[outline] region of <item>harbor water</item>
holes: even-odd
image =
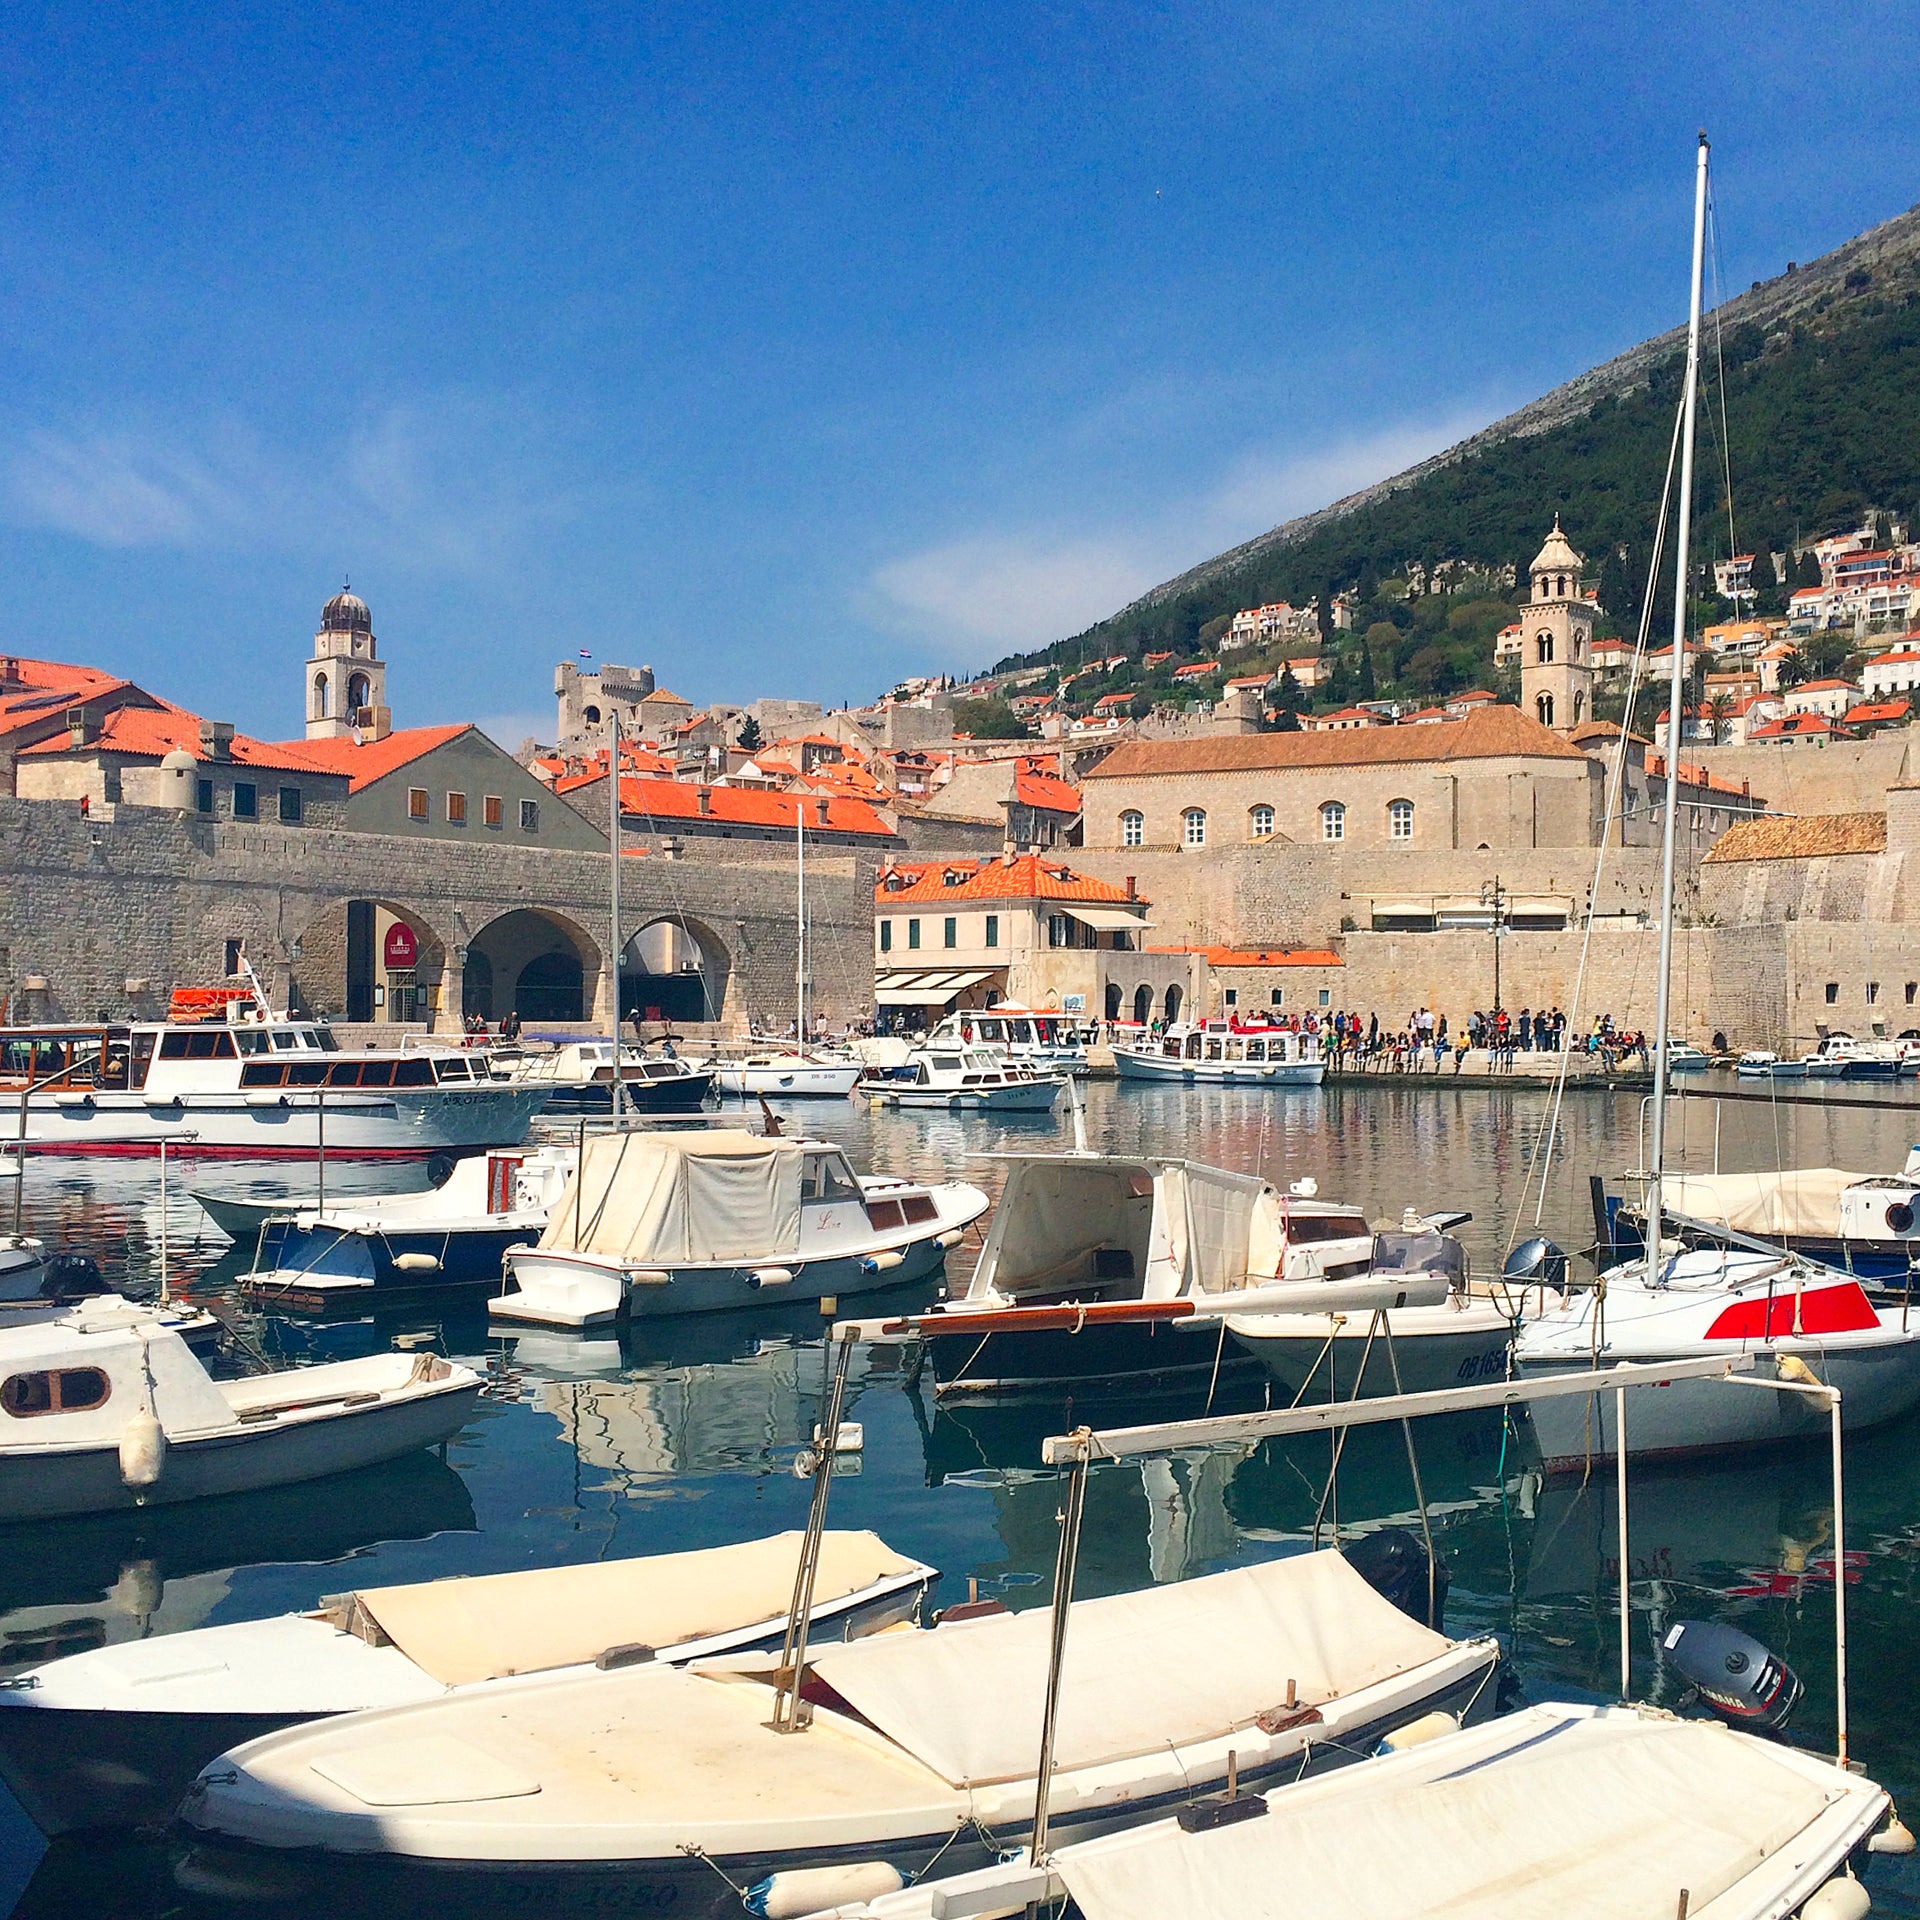
[[[809,1304],[586,1333],[490,1333],[482,1299],[429,1297],[327,1321],[239,1305],[232,1288],[247,1259],[207,1223],[191,1188],[311,1200],[311,1167],[171,1167],[164,1236],[173,1288],[214,1305],[274,1365],[351,1357],[417,1338],[491,1373],[478,1417],[444,1452],[277,1493],[140,1514],[0,1530],[0,1673],[101,1644],[285,1612],[347,1588],[596,1560],[730,1542],[803,1525],[809,1491],[793,1464],[819,1413],[826,1379],[821,1314]],[[1659,1703],[1677,1697],[1656,1656],[1667,1623],[1702,1616],[1738,1624],[1795,1666],[1807,1688],[1792,1731],[1806,1745],[1831,1747],[1834,1703],[1833,1612],[1836,1579],[1845,1583],[1850,1633],[1853,1753],[1913,1818],[1920,1807],[1920,1743],[1907,1658],[1920,1637],[1920,1421],[1849,1439],[1845,1563],[1836,1566],[1828,1463],[1823,1447],[1633,1473],[1629,1489],[1635,1693]],[[1536,1230],[1575,1250],[1594,1239],[1588,1174],[1617,1180],[1643,1156],[1644,1098],[1582,1090],[1566,1097],[1545,1182],[1538,1177],[1553,1098],[1532,1088],[1351,1086],[1287,1094],[1095,1084],[1085,1093],[1091,1145],[1245,1168],[1396,1219],[1405,1208],[1472,1210],[1462,1235],[1480,1272]],[[1197,1403],[1151,1400],[950,1410],[889,1348],[856,1362],[847,1412],[866,1440],[833,1481],[830,1524],[866,1528],[943,1570],[936,1605],[979,1592],[1019,1609],[1048,1601],[1055,1547],[1056,1482],[1039,1468],[1040,1439],[1069,1427],[1201,1411]],[[1448,1630],[1499,1632],[1531,1697],[1608,1698],[1617,1687],[1617,1558],[1611,1469],[1588,1485],[1540,1484],[1520,1436],[1496,1417],[1454,1416],[1415,1429],[1427,1513],[1452,1573]],[[1421,1523],[1402,1434],[1385,1427],[1356,1431],[1328,1492],[1329,1443],[1295,1441],[1094,1469],[1077,1591],[1106,1593],[1244,1564],[1361,1525]],[[1920,1100],[1904,1082],[1861,1106],[1686,1100],[1675,1106],[1673,1164],[1730,1171],[1816,1165],[1897,1172],[1920,1133]],[[159,1916],[203,1911],[176,1883],[167,1835],[46,1843],[0,1793],[0,1914]],[[998,1154],[1070,1146],[1069,1113],[973,1119],[822,1100],[785,1109],[791,1124],[843,1142],[858,1167],[1000,1185]],[[98,1258],[111,1278],[157,1280],[164,1234],[155,1163],[46,1159],[28,1169],[27,1229]],[[1920,1913],[1920,1866],[1877,1859],[1869,1883],[1880,1911]],[[391,1169],[329,1165],[329,1194],[393,1183]],[[978,1236],[950,1256],[950,1276],[963,1282]],[[1731,1092],[1723,1073],[1689,1083]]]

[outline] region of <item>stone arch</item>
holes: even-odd
[[[677,912],[655,914],[634,930],[620,956],[620,1011],[623,1019],[638,1013],[644,1022],[718,1022],[725,1018],[733,961],[728,944],[711,923]]]
[[[590,1022],[597,1016],[602,970],[601,950],[592,936],[568,916],[546,908],[513,908],[485,922],[466,942],[461,969],[462,1013],[496,1021],[513,1010],[525,1024]]]
[[[1543,727],[1552,728],[1554,724],[1554,696],[1549,692],[1541,692],[1536,699],[1536,714],[1539,722]]]
[[[1153,1015],[1154,990],[1150,984],[1143,983],[1136,988],[1133,998],[1132,1014],[1134,1023],[1141,1026],[1149,1024]]]
[[[312,687],[312,697],[310,709],[311,718],[324,719],[329,718],[330,690],[329,682],[325,673],[315,675]]]
[[[318,911],[289,944],[292,1004],[306,1011],[358,1023],[430,1024],[446,966],[447,942],[422,911],[397,900],[371,897],[336,900]]]
[[[1120,1020],[1123,999],[1123,989],[1117,981],[1107,981],[1104,990],[1104,1018],[1109,1024]]]
[[[1169,984],[1165,991],[1164,1000],[1165,1019],[1170,1023],[1178,1021],[1184,996],[1182,988],[1177,984]]]
[[[356,672],[350,676],[347,687],[346,707],[350,715],[355,715],[370,704],[370,679],[365,673]]]

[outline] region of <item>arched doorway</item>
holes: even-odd
[[[637,1014],[644,1023],[711,1022],[724,1018],[730,958],[723,942],[710,926],[680,914],[650,921],[631,936],[620,958],[620,1009],[623,1020]]]
[[[462,967],[462,1012],[494,1022],[512,1010],[525,1022],[583,1022],[593,1018],[600,977],[600,950],[592,938],[574,922],[559,913],[541,909],[514,909],[485,924],[469,939]]]
[[[435,994],[445,972],[445,945],[420,913],[400,903],[382,898],[338,901],[305,925],[290,946],[292,1002],[308,1012],[356,1023],[416,1024],[429,1021],[435,1010]]]
[[[1142,984],[1137,988],[1133,997],[1132,1017],[1135,1024],[1146,1026],[1152,1019],[1154,994],[1150,985]]]
[[[1165,989],[1164,1004],[1165,1018],[1170,1023],[1178,1020],[1183,999],[1182,989],[1176,984],[1171,984]]]
[[[1106,984],[1104,992],[1104,1018],[1109,1024],[1118,1021],[1121,1015],[1123,1000],[1123,991],[1119,983],[1110,981]]]

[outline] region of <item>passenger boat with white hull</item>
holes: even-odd
[[[862,1061],[817,1052],[763,1050],[736,1057],[717,1057],[707,1062],[720,1092],[745,1098],[842,1098],[853,1092],[865,1069]]]
[[[0,1144],[25,1140],[30,1154],[142,1154],[159,1149],[194,1157],[309,1158],[321,1151],[338,1158],[414,1157],[517,1143],[547,1098],[543,1090],[509,1084],[490,1075],[484,1055],[461,1049],[344,1048],[326,1025],[272,1012],[250,992],[225,996],[224,1018],[186,1023],[86,1023],[0,1028]]]
[[[981,1047],[1042,1074],[1085,1073],[1088,1067],[1087,1049],[1074,1016],[1002,1002],[986,1009],[960,1009],[940,1020],[927,1035],[923,1044],[929,1047],[954,1046]]]
[[[622,1108],[632,1114],[698,1111],[714,1087],[715,1075],[711,1065],[697,1066],[670,1053],[602,1038],[561,1042],[547,1050],[506,1055],[502,1063],[516,1089],[539,1090],[551,1114],[610,1114],[613,1110],[614,1062],[617,1049]]]
[[[155,1824],[169,1819],[198,1772],[227,1748],[278,1730],[335,1715],[508,1690],[536,1675],[607,1673],[652,1662],[666,1666],[778,1645],[786,1629],[801,1535],[796,1532],[707,1549],[338,1593],[310,1611],[119,1643],[60,1658],[0,1682],[0,1777],[45,1834]],[[915,1618],[937,1570],[897,1554],[872,1533],[831,1531],[822,1536],[811,1613],[811,1638],[825,1645]]]
[[[1279,1026],[1248,1025],[1212,1020],[1198,1023],[1177,1023],[1159,1034],[1143,1032],[1132,1046],[1114,1048],[1115,1069],[1122,1080],[1181,1085],[1216,1085],[1273,1088],[1315,1088],[1323,1082],[1325,1068],[1318,1037]]]
[[[1005,1112],[1045,1112],[1051,1109],[1066,1081],[1064,1074],[1040,1074],[984,1047],[928,1047],[911,1052],[903,1065],[884,1070],[868,1082],[872,1097],[882,1104],[913,1110]]]
[[[564,1326],[603,1324],[621,1318],[697,1313],[794,1300],[852,1296],[932,1277],[965,1230],[991,1203],[982,1190],[957,1181],[935,1185],[854,1174],[839,1145],[719,1130],[630,1132],[588,1137],[583,1157],[536,1245],[513,1248],[504,1256],[507,1290],[489,1304],[496,1318]]]

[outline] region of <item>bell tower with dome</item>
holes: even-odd
[[[1592,718],[1594,672],[1591,649],[1596,607],[1580,593],[1582,558],[1564,537],[1557,515],[1552,531],[1531,564],[1531,599],[1522,612],[1521,706],[1528,715],[1547,727],[1565,734]]]
[[[307,739],[328,739],[356,735],[365,741],[382,739],[391,731],[391,715],[385,699],[385,664],[378,660],[369,607],[345,586],[325,604],[312,655],[306,665],[305,702]]]

